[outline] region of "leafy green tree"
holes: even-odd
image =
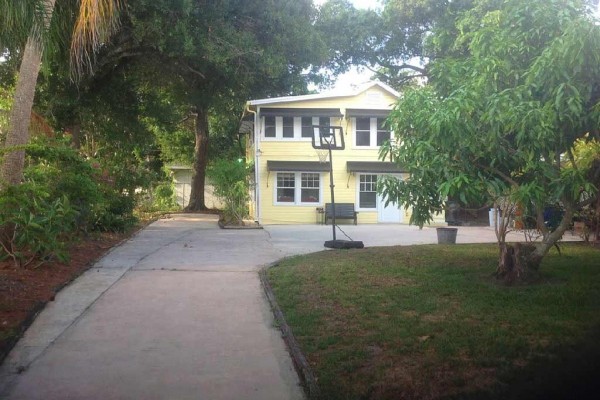
[[[258,1],[238,0],[222,2],[182,2],[141,0],[128,10],[128,17],[134,36],[151,48],[157,61],[169,69],[162,68],[161,78],[179,86],[182,97],[188,106],[188,115],[193,122],[194,136],[194,173],[189,211],[205,209],[204,198],[205,173],[209,154],[211,119],[230,104],[240,104],[249,98],[302,92],[306,90],[307,76],[302,72],[313,64],[321,64],[325,54],[317,33],[311,28],[316,14],[311,0],[278,0]],[[232,112],[239,116],[239,109]]]
[[[335,73],[343,72],[351,65],[360,65],[373,72],[375,78],[399,88],[414,84],[416,80],[426,78],[429,74],[427,63],[455,50],[448,46],[458,36],[458,30],[454,23],[457,16],[472,6],[473,0],[442,1],[438,0],[385,0],[383,9],[379,11],[357,9],[347,0],[331,0],[323,4],[315,26],[320,31],[329,51],[329,61],[326,66]]]
[[[353,66],[359,65],[370,67],[374,65],[374,59],[375,48],[380,46],[381,39],[384,35],[386,30],[383,24],[383,19],[380,14],[372,10],[356,9],[349,0],[331,0],[326,2],[320,7],[315,23],[315,28],[319,33],[319,38],[327,52],[327,58],[323,64],[314,67],[325,67],[325,76],[320,79],[319,75],[313,73],[313,81],[327,85],[337,74],[346,72]]]
[[[527,2],[508,0],[493,8],[490,1],[474,2],[474,7],[457,19],[454,29],[460,31],[447,55],[430,62],[430,78],[428,86],[406,90],[392,114],[391,121],[397,136],[396,145],[386,147],[384,155],[391,152],[396,161],[410,172],[410,177],[402,182],[386,181],[382,192],[391,200],[413,208],[411,222],[420,226],[430,221],[432,213],[441,209],[448,195],[464,201],[485,199],[490,203],[510,202],[531,208],[543,238],[532,247],[507,244],[501,231],[499,235],[500,255],[497,275],[509,281],[536,277],[542,259],[568,228],[575,210],[596,200],[599,169],[584,168],[572,154],[576,140],[599,137],[600,115],[600,27],[585,3],[575,0],[534,0]],[[562,211],[556,223],[550,223],[549,207],[559,207]],[[436,32],[438,36],[444,37],[444,32]]]
[[[0,189],[10,185],[19,184],[22,180],[24,161],[24,152],[20,147],[28,143],[29,137],[29,122],[35,94],[36,83],[40,68],[45,38],[50,30],[56,0],[26,0],[18,2],[2,0],[0,4],[1,13],[0,48],[19,49],[19,46],[24,44],[23,53],[10,116],[9,128],[5,140],[4,147],[16,149],[4,155],[0,169]],[[101,45],[116,25],[115,19],[120,4],[120,0],[80,0],[76,13],[78,17],[73,30],[72,43],[72,61],[76,72],[80,74],[82,68],[90,64],[92,55]],[[60,26],[60,20],[54,23]],[[27,40],[23,43],[25,36]]]

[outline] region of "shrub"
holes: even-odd
[[[4,258],[10,257],[18,268],[29,265],[35,260],[39,261],[39,265],[55,257],[64,262],[68,260],[68,255],[66,247],[72,237],[72,233],[76,230],[76,218],[78,213],[71,205],[66,195],[55,199],[50,198],[44,188],[32,183],[23,183],[25,184],[7,187],[0,195],[0,241],[2,249],[0,256]]]
[[[164,211],[173,211],[179,209],[179,206],[176,201],[174,188],[172,183],[168,182],[162,182],[157,185],[151,190],[142,194],[141,199],[139,202],[138,207],[140,211],[150,213]]]
[[[225,223],[230,223],[243,224],[243,219],[249,215],[248,205],[249,197],[249,185],[248,180],[249,170],[244,163],[238,161],[224,160],[218,160],[211,165],[207,170],[207,174],[213,184],[215,196],[221,200],[224,204],[223,217]]]
[[[109,190],[104,192],[104,200],[102,204],[98,205],[95,212],[96,218],[93,227],[94,231],[109,232],[123,232],[135,224],[137,220],[133,213],[135,206],[135,201],[134,196]]]
[[[63,139],[33,138],[31,144],[25,146],[27,159],[24,171],[24,184],[11,186],[0,193],[0,257],[4,258],[11,257],[17,266],[30,265],[35,259],[42,263],[54,257],[63,261],[67,260],[66,243],[79,232],[86,232],[90,230],[107,231],[124,231],[136,222],[133,212],[135,204],[134,194],[115,188],[105,171],[84,158]]]
[[[171,210],[178,207],[175,197],[175,194],[172,183],[161,183],[154,188],[152,198],[154,207],[161,210]]]
[[[28,164],[24,172],[26,181],[34,182],[42,187],[48,192],[49,198],[54,199],[66,196],[74,208],[78,211],[77,228],[83,232],[94,231],[124,231],[136,222],[133,212],[135,201],[133,196],[119,191],[113,184],[99,164],[85,159],[65,142],[59,139],[37,138],[27,148],[27,153]]]
[[[76,151],[60,141],[50,141],[46,138],[44,142],[38,139],[28,146],[26,150],[27,158],[27,164],[24,173],[25,180],[34,183],[45,190],[48,194],[49,198],[54,199],[66,196],[74,208],[78,211],[77,228],[85,232],[92,229],[96,219],[99,206],[101,207],[105,199],[98,177],[98,173],[87,160],[83,159]]]

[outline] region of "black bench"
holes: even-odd
[[[353,203],[335,203],[335,219],[354,219],[354,225],[357,225],[357,218],[358,212],[356,211]],[[326,226],[329,219],[333,219],[333,208],[331,203],[326,203],[325,208],[325,222]]]

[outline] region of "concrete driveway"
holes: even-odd
[[[323,250],[323,242],[332,236],[331,226],[268,226],[263,230],[219,230],[215,216],[182,214],[155,222],[125,243],[115,248],[72,284],[60,292],[39,316],[0,368],[0,398],[13,399],[218,399],[283,400],[304,398],[298,379],[264,296],[257,272],[261,267],[285,256]],[[436,243],[436,233],[434,228],[419,229],[401,225],[341,225],[347,235],[370,246],[381,245]],[[461,228],[458,233],[458,242],[494,242],[495,238],[492,228]],[[344,234],[338,231],[338,238],[345,238]]]
[[[425,227],[421,229],[414,226],[395,224],[371,224],[367,225],[340,225],[336,233],[338,239],[350,239],[363,241],[365,247],[404,245],[427,244],[437,243],[437,233],[435,227]],[[264,228],[270,235],[269,240],[276,249],[287,255],[304,254],[323,250],[323,241],[332,239],[332,227],[321,225],[271,225]],[[496,243],[496,237],[493,227],[458,227],[457,238],[457,243]],[[510,232],[507,236],[507,241],[524,241],[523,232]],[[564,237],[563,241],[580,241],[580,237],[567,232]]]

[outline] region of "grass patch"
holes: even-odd
[[[551,252],[542,264],[543,282],[532,286],[508,287],[498,285],[492,277],[499,253],[495,245],[482,245],[386,247],[357,250],[333,250],[287,259],[268,271],[268,277],[286,318],[315,372],[325,399],[534,398],[560,398],[558,388],[568,388],[570,383],[581,391],[583,380],[587,388],[597,385],[600,329],[600,250],[576,244],[563,244],[563,256]]]

